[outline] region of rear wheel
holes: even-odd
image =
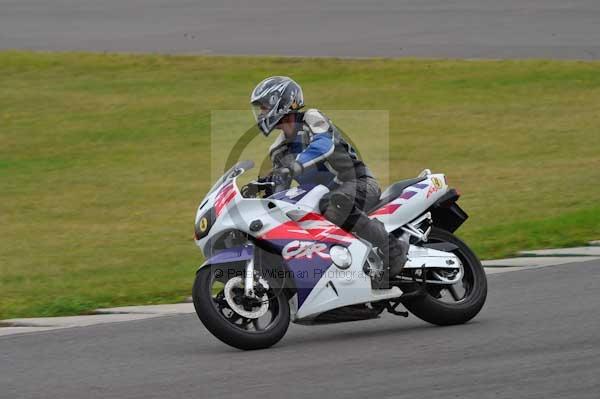
[[[465,323],[477,315],[485,303],[487,292],[487,281],[484,269],[477,257],[469,247],[461,240],[448,231],[434,227],[430,233],[428,241],[420,245],[426,246],[431,243],[449,243],[456,247],[452,252],[460,259],[463,269],[463,279],[454,285],[444,285],[430,284],[426,285],[426,294],[405,302],[404,306],[412,313],[423,320],[438,325],[452,325]]]
[[[255,296],[251,298],[244,295],[244,278],[243,267],[227,265],[202,267],[197,273],[193,288],[192,296],[195,309],[198,316],[207,329],[216,337],[228,345],[245,350],[260,349],[270,347],[279,341],[286,333],[290,320],[290,312],[286,294],[283,290],[270,287],[269,282],[263,277],[258,276],[255,289]]]

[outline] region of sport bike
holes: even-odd
[[[438,325],[451,325],[464,323],[476,316],[484,304],[487,293],[487,281],[482,265],[472,250],[453,234],[469,216],[456,204],[460,193],[448,186],[445,175],[425,170],[415,178],[394,183],[382,193],[378,204],[367,211],[370,217],[379,219],[396,236],[410,242],[408,260],[400,274],[389,278],[382,289],[383,264],[379,251],[368,242],[333,224],[322,216],[319,205],[321,199],[329,190],[324,185],[271,188],[276,193],[265,197],[264,192],[268,185],[275,184],[254,181],[239,189],[237,183],[238,177],[253,167],[252,161],[244,161],[235,165],[219,178],[199,206],[195,218],[195,242],[207,259],[198,269],[193,287],[193,301],[197,315],[208,330],[224,343],[245,350],[265,348],[277,343],[285,334],[290,322],[305,324],[343,322],[378,318],[383,311],[402,316],[409,316],[399,306],[425,321]]]

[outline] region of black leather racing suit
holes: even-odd
[[[379,185],[369,169],[359,157],[354,149],[330,120],[316,109],[310,109],[305,112],[296,114],[297,134],[293,140],[287,140],[282,132],[269,151],[274,170],[295,164],[299,164],[301,172],[294,175],[299,184],[322,184],[329,187],[330,191],[320,202],[321,211],[328,220],[366,240],[379,249],[391,276],[399,273],[406,260],[408,244],[387,233],[383,224],[379,221],[368,217],[364,210],[370,210],[379,200],[381,192]]]

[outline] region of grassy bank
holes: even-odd
[[[412,177],[425,167],[447,173],[451,183],[464,193],[460,203],[472,217],[459,232],[483,259],[507,255],[521,249],[580,244],[600,236],[600,62],[369,60],[191,57],[0,52],[0,318],[82,313],[103,306],[179,301],[189,294],[195,270],[201,259],[191,239],[194,210],[210,183],[210,160],[226,156],[227,142],[210,149],[210,111],[248,108],[248,93],[265,75],[290,74],[302,84],[309,105],[326,110],[389,110],[390,163],[381,162],[382,154],[363,144],[361,153],[380,175],[395,179]],[[341,124],[352,137],[369,134]]]

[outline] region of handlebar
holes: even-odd
[[[274,187],[275,183],[271,181],[252,181],[242,187],[241,192],[243,197],[250,198],[256,197],[258,193],[263,191],[266,193],[273,190],[272,187]]]
[[[257,196],[259,192],[265,192],[266,196],[270,196],[274,193],[286,190],[290,187],[292,180],[290,175],[285,173],[280,173],[276,170],[274,173],[263,180],[258,180],[252,181],[242,187],[241,192],[243,196],[252,198]]]

